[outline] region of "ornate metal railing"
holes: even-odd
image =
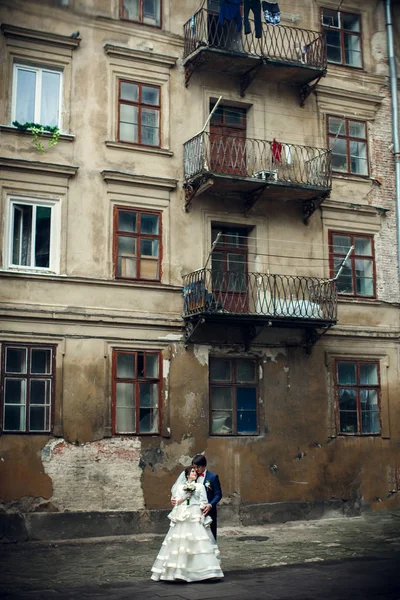
[[[184,144],[184,173],[186,182],[199,174],[212,173],[237,177],[244,177],[273,182],[282,182],[327,188],[331,188],[331,152],[327,149],[255,139],[242,138],[202,132]]]
[[[283,320],[292,319],[321,321],[332,324],[337,320],[337,295],[335,282],[315,277],[267,274],[254,272],[245,274],[233,272],[214,272],[210,269],[200,269],[185,276],[183,292],[184,300],[184,316],[204,314],[222,314],[257,316]]]
[[[236,23],[228,20],[221,28],[217,14],[206,9],[201,9],[192,16],[184,25],[184,59],[201,47],[206,47],[226,51],[233,54],[246,54],[267,59],[310,66],[325,71],[327,63],[325,32],[312,31],[284,25],[273,26],[262,23],[262,38],[255,38],[254,22],[250,20],[251,33],[245,35],[243,23],[241,32],[238,32]]]

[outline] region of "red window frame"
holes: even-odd
[[[162,426],[161,395],[162,371],[162,362],[161,351],[157,350],[138,350],[114,349],[112,355],[112,434],[117,436],[121,435],[125,436],[136,435],[160,435]],[[158,420],[158,426],[157,431],[145,432],[140,431],[140,383],[154,383],[158,385],[158,392],[157,396],[158,406],[157,416]],[[116,414],[117,408],[117,383],[126,383],[134,385],[134,404],[133,409],[135,413],[135,431],[129,432],[121,432],[117,431],[117,418]],[[127,378],[117,378],[117,358],[119,354],[125,354],[134,356],[135,364],[135,376]],[[146,370],[146,355],[154,355],[158,357],[158,378],[147,377]],[[138,371],[138,355],[143,354],[144,376],[140,377]]]
[[[379,360],[337,358],[334,362],[334,376],[335,398],[335,412],[336,428],[338,435],[349,436],[377,436],[381,435],[382,426],[381,419],[381,391],[380,368]],[[348,432],[340,430],[340,413],[345,411],[340,411],[339,400],[339,388],[348,388],[356,390],[357,432]],[[361,406],[360,393],[361,390],[377,390],[378,404],[378,412],[379,432],[368,432],[364,433],[362,430]],[[345,384],[339,384],[338,379],[338,367],[339,363],[348,363],[356,365],[356,373],[357,381],[355,385]],[[377,368],[378,384],[374,385],[370,384],[360,384],[360,364],[374,364]]]
[[[210,426],[210,436],[222,436],[226,437],[239,436],[257,436],[260,432],[260,419],[258,401],[258,363],[257,359],[249,357],[242,357],[228,358],[215,356],[210,358],[209,385],[209,404]],[[229,388],[233,390],[232,399],[232,433],[213,432],[212,429],[213,422],[212,391],[213,388]],[[250,388],[255,389],[256,401],[256,420],[257,428],[255,432],[238,432],[238,424],[237,391],[240,388]],[[211,373],[211,365],[212,361],[217,359],[231,363],[231,380],[213,380]],[[238,382],[237,369],[237,362],[240,361],[250,361],[254,363],[254,378],[253,382]]]
[[[368,239],[371,243],[372,255],[357,255],[354,249],[347,261],[351,264],[352,274],[352,279],[353,293],[339,292],[338,290],[338,296],[367,299],[376,299],[376,266],[375,259],[374,236],[367,234],[363,234],[345,231],[329,231],[329,260],[331,277],[335,276],[334,258],[339,258],[344,259],[347,253],[345,250],[343,253],[334,253],[334,235],[345,236],[350,237],[350,246],[355,244],[355,238],[363,238]],[[363,294],[357,293],[357,285],[356,262],[359,260],[367,260],[372,261],[373,277],[373,294],[368,296]],[[340,276],[338,280],[340,282]]]
[[[162,243],[162,219],[160,211],[143,210],[124,206],[114,206],[114,235],[113,250],[114,278],[119,279],[137,281],[160,282],[162,275],[162,256],[163,252]],[[134,238],[136,239],[136,259],[137,277],[127,277],[118,274],[118,240],[120,236]],[[159,249],[157,262],[158,272],[158,278],[150,279],[141,277],[141,239],[157,240]],[[120,231],[118,228],[118,217],[119,211],[137,213],[137,232],[132,232]],[[141,221],[140,219],[142,215],[148,215],[157,216],[159,225],[159,233],[155,234],[141,233],[140,228]]]
[[[117,138],[119,142],[126,144],[130,144],[134,146],[144,146],[148,148],[161,148],[161,120],[162,116],[161,111],[161,87],[157,85],[149,84],[120,78],[118,81],[118,125]],[[120,133],[121,117],[120,115],[121,111],[120,109],[121,105],[134,106],[138,109],[138,142],[130,142],[125,140],[121,140]],[[159,144],[146,144],[142,142],[142,110],[143,108],[159,112],[158,143]],[[132,84],[138,86],[139,94],[137,102],[127,100],[121,98],[121,84],[124,83]],[[142,101],[142,87],[157,89],[159,93],[159,105],[151,104],[147,104]]]
[[[363,59],[363,45],[362,24],[361,15],[357,13],[353,13],[345,11],[338,11],[334,9],[326,7],[321,7],[321,21],[322,29],[326,31],[334,31],[340,33],[340,44],[342,60],[341,62],[334,61],[327,59],[329,64],[334,64],[349,67],[353,69],[363,70],[364,66]],[[344,39],[345,35],[354,36],[360,38],[360,46],[361,66],[352,65],[345,62],[345,48]],[[342,25],[342,15],[354,16],[358,18],[360,31],[356,32],[350,30],[346,30]],[[334,12],[338,14],[339,22],[339,28],[323,24],[324,11]]]
[[[346,152],[348,168],[347,171],[341,170],[336,170],[332,167],[333,172],[341,174],[362,177],[369,177],[370,169],[369,158],[368,135],[368,131],[367,122],[357,119],[334,115],[327,115],[326,124],[328,143],[328,148],[330,148],[330,140],[341,139],[346,141]],[[366,149],[366,154],[367,174],[358,173],[351,170],[351,165],[350,142],[356,142],[365,143]],[[366,134],[366,138],[360,138],[350,135],[349,130],[349,122],[356,122],[364,124]],[[330,132],[329,123],[329,119],[338,119],[344,122],[344,133],[336,134]],[[334,148],[330,149],[333,153]]]
[[[54,424],[54,410],[56,363],[56,348],[54,345],[40,344],[26,344],[7,342],[2,343],[0,391],[1,402],[0,403],[0,431],[4,434],[19,434],[42,435],[47,434],[52,432]],[[13,430],[4,430],[5,396],[5,378],[10,379],[19,380],[23,379],[26,380],[25,429]],[[34,380],[44,380],[42,379],[50,380],[50,399],[49,408],[50,412],[49,425],[48,429],[38,430],[30,430],[30,382]],[[6,349],[11,348],[26,349],[26,354],[27,367],[25,373],[11,373],[6,372]],[[51,373],[31,373],[31,355],[32,349],[45,350],[50,350],[51,354]]]
[[[160,29],[162,26],[162,0],[159,0],[160,5],[159,8],[159,22],[155,24],[147,23],[143,22],[143,0],[138,0],[139,8],[139,20],[129,19],[124,13],[125,9],[124,4],[124,0],[120,0],[120,19],[126,21],[140,23],[148,26],[153,27]]]

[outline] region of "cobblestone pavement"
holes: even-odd
[[[0,565],[1,598],[51,599],[106,598],[121,600],[125,598],[192,598],[196,600],[207,598],[277,598],[311,600],[324,597],[357,600],[363,598],[387,598],[391,600],[400,600],[400,510],[387,513],[374,513],[352,518],[339,518],[281,524],[272,526],[225,529],[220,530],[218,539],[225,578],[224,582],[185,585],[148,582],[150,568],[162,542],[162,535],[141,535],[56,542],[27,542],[1,545]],[[324,596],[326,586],[333,590]]]

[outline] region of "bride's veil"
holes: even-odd
[[[184,484],[186,480],[186,476],[185,471],[182,471],[173,485],[171,491],[171,496],[175,498],[178,494],[178,488]]]

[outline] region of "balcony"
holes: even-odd
[[[336,283],[330,280],[313,277],[269,274],[253,272],[244,274],[233,272],[213,271],[204,267],[185,276],[183,289],[184,305],[183,316],[186,322],[186,341],[192,339],[196,330],[205,323],[228,325],[243,325],[253,331],[252,336],[256,335],[257,327],[281,327],[302,328],[307,330],[305,346],[310,349],[320,335],[337,322],[337,300]]]
[[[186,198],[185,208],[188,209],[193,198],[200,195],[206,191],[210,194],[246,197],[246,209],[250,209],[256,200],[295,200],[303,202],[304,218],[306,222],[322,201],[331,192],[331,152],[327,149],[255,139],[220,135],[202,132],[184,144],[184,183]]]
[[[251,33],[245,35],[243,22],[241,32],[238,32],[236,23],[228,20],[221,28],[217,14],[202,8],[184,24],[184,51],[185,83],[186,87],[194,71],[202,69],[212,70],[221,74],[236,75],[240,81],[240,93],[243,97],[249,84],[258,75],[267,81],[285,82],[302,86],[302,102],[308,94],[307,89],[309,83],[325,75],[327,67],[326,41],[324,33],[281,25],[273,26],[263,22],[261,38],[255,37],[254,21],[250,20]]]

